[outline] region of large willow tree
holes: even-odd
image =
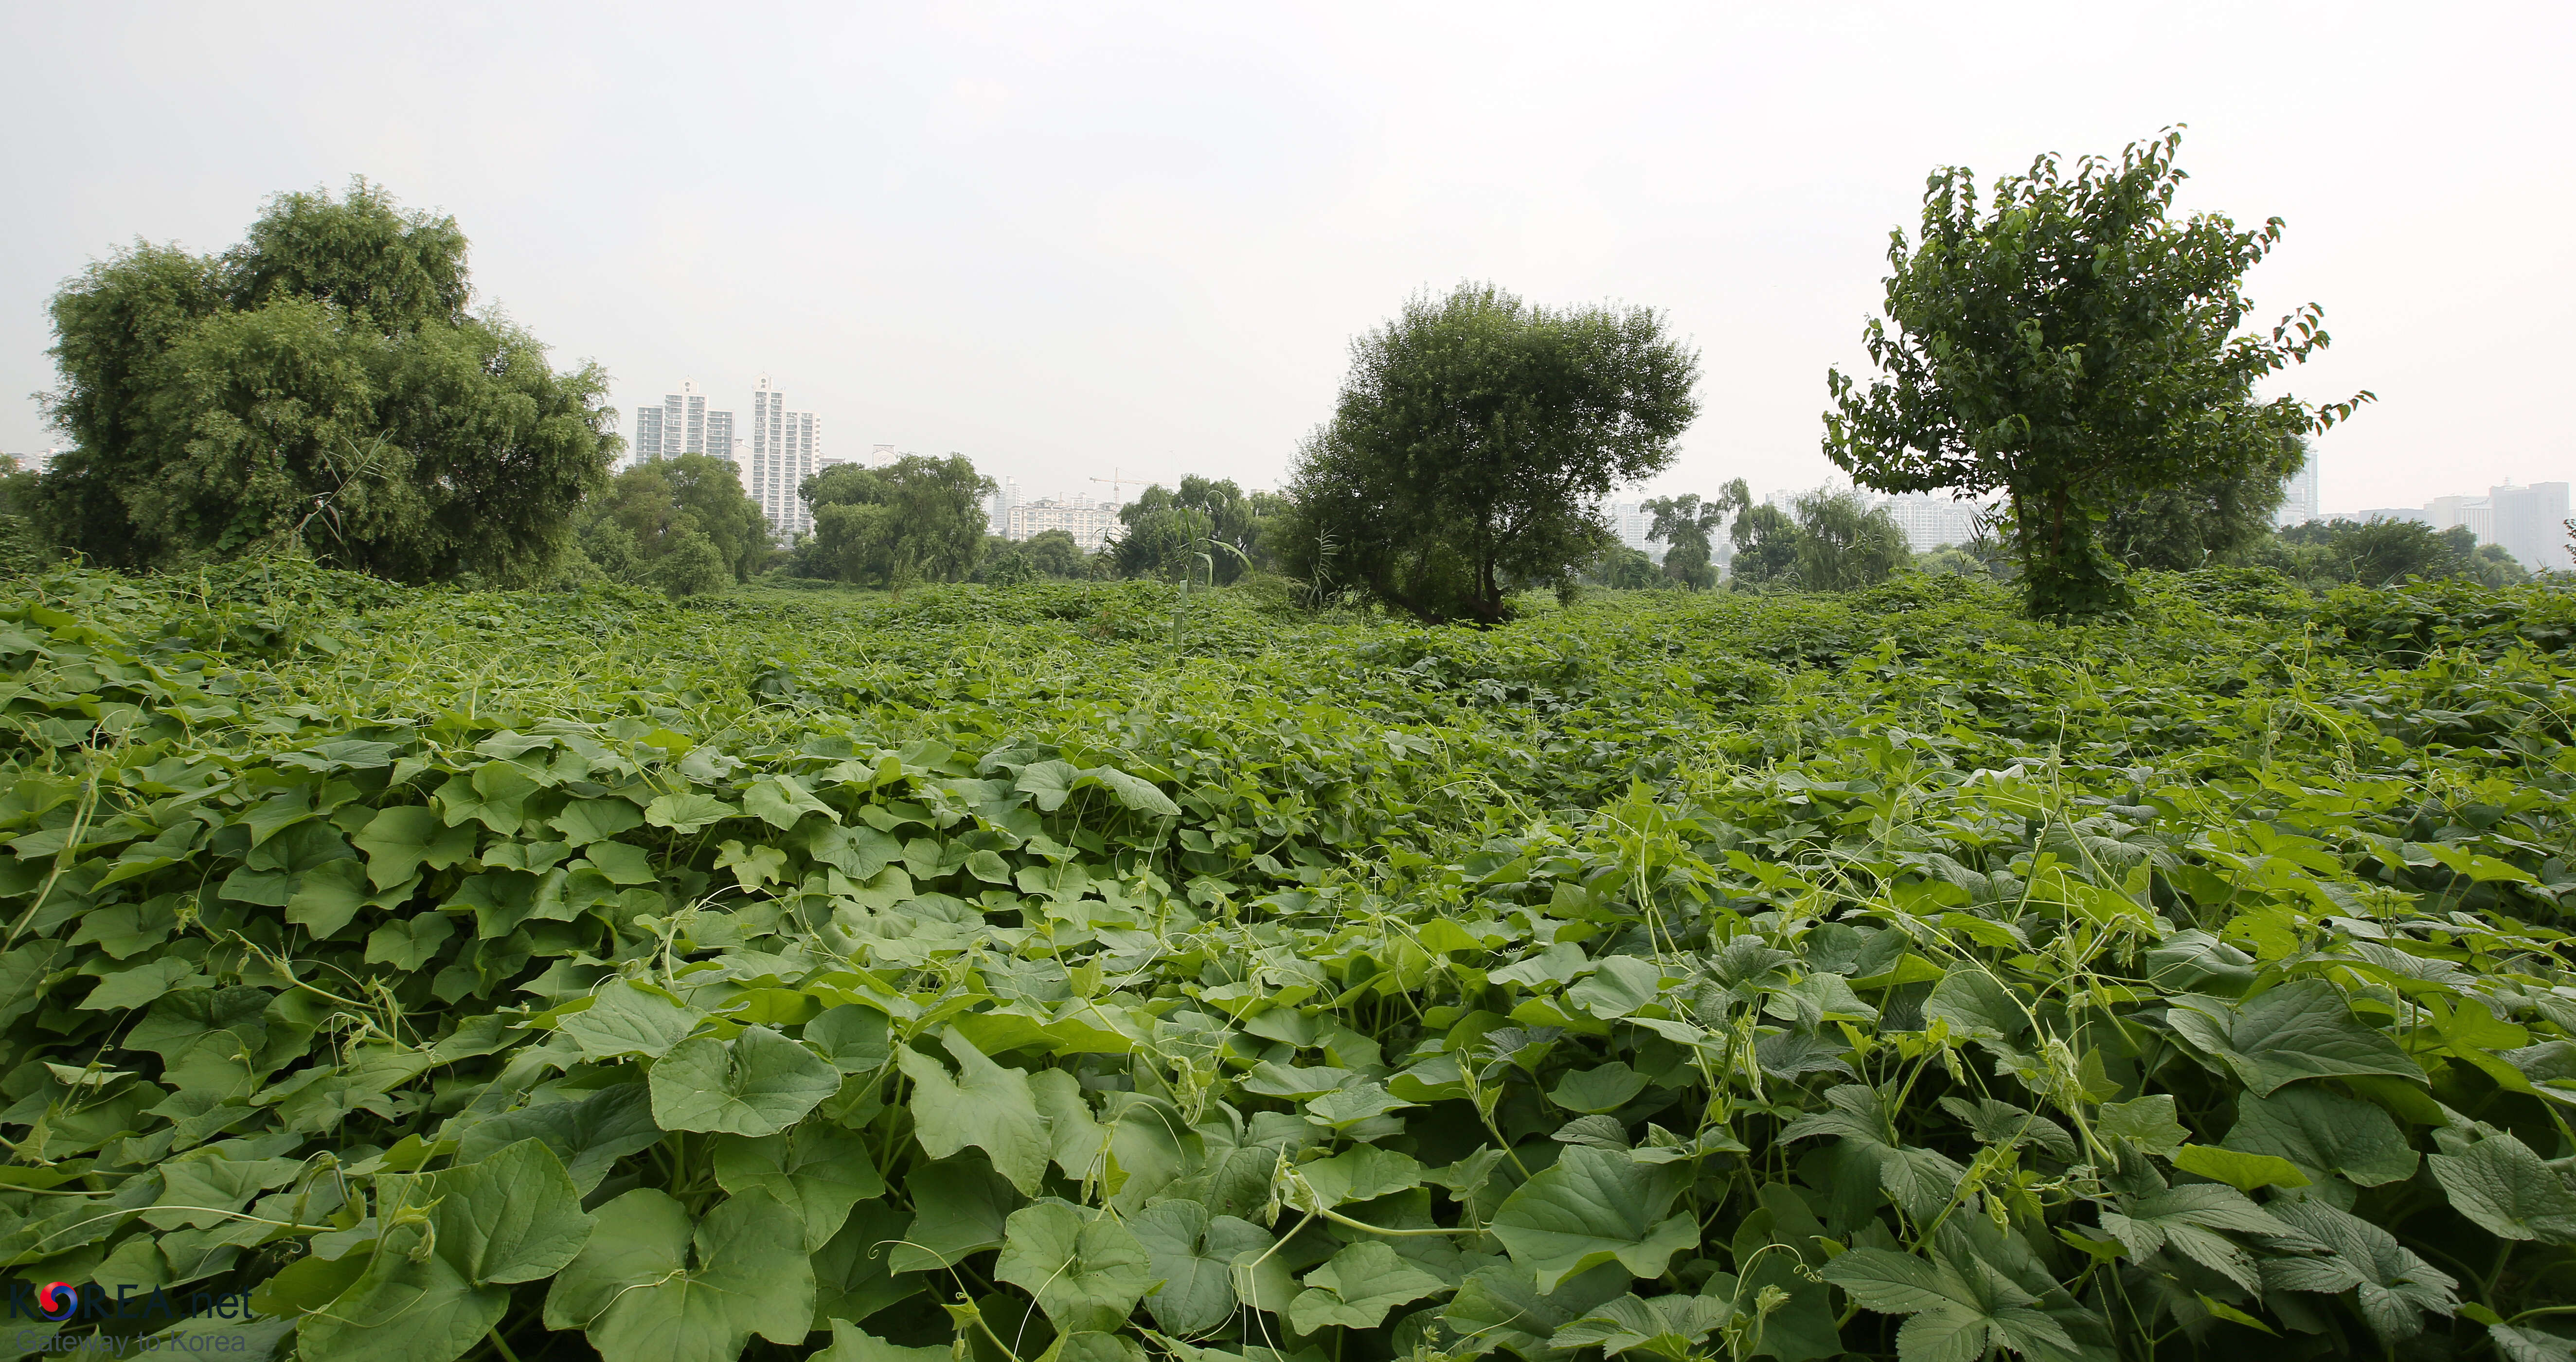
[[[324,563],[416,582],[474,573],[498,582],[533,581],[562,550],[572,510],[603,478],[615,445],[599,367],[556,372],[535,338],[493,313],[473,313],[464,237],[452,218],[402,212],[382,189],[358,181],[345,196],[280,194],[237,247],[211,257],[142,242],[70,280],[51,302],[60,385],[44,399],[49,418],[75,443],[41,478],[30,511],[44,535],[100,564],[154,569],[297,545]]]

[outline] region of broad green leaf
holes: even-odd
[[[1150,1258],[1135,1234],[1112,1216],[1048,1200],[1017,1210],[1006,1221],[1004,1246],[993,1270],[995,1278],[1025,1288],[1061,1332],[1117,1330],[1153,1282]]]
[[[1804,1114],[1784,1127],[1780,1136],[1784,1142],[1821,1134],[1840,1135],[1858,1157],[1866,1157],[1878,1170],[1880,1187],[1910,1216],[1921,1222],[1937,1218],[1967,1171],[1935,1150],[1893,1143],[1888,1134],[1894,1127],[1880,1091],[1864,1085],[1843,1083],[1824,1093],[1828,1110]]]
[[[497,834],[508,836],[518,832],[524,820],[524,807],[528,798],[539,790],[539,783],[511,761],[492,761],[476,768],[471,774],[460,773],[450,778],[436,794],[445,823],[453,827],[473,820]]]
[[[2248,1153],[2226,1148],[2186,1143],[2172,1157],[2173,1164],[2178,1170],[2217,1180],[2246,1193],[2265,1186],[2293,1188],[2311,1185],[2311,1179],[2289,1160],[2272,1155]]]
[[[2201,1051],[2231,1068],[2258,1097],[2303,1078],[2383,1074],[2423,1081],[2423,1072],[2391,1036],[2355,1021],[2339,990],[2322,980],[2302,979],[2282,984],[2242,1004],[2196,995],[2178,995],[2167,1019],[2177,1033]]]
[[[584,860],[612,884],[623,886],[653,884],[659,879],[645,850],[628,844],[608,841],[593,842],[584,849]]]
[[[449,1258],[473,1284],[530,1282],[552,1276],[574,1260],[593,1232],[593,1217],[581,1210],[578,1192],[555,1153],[536,1139],[522,1139],[473,1162],[432,1175],[427,1200],[436,1202],[437,1252]]]
[[[2283,1087],[2267,1097],[2239,1093],[2237,1122],[2224,1141],[2230,1148],[2281,1157],[2313,1173],[2335,1173],[2362,1187],[2377,1186],[2405,1179],[2414,1173],[2418,1158],[2392,1117],[2378,1105],[2345,1097],[2311,1084]]]
[[[579,848],[612,839],[643,824],[644,816],[634,804],[624,799],[573,799],[561,812],[548,822],[548,826],[562,833],[572,846]]]
[[[889,1260],[895,1272],[922,1272],[950,1268],[971,1254],[1002,1245],[1007,1218],[1025,1199],[1010,1183],[978,1158],[949,1159],[914,1169],[904,1185],[916,1208],[916,1216]]]
[[[408,881],[425,865],[434,869],[444,869],[473,854],[475,835],[471,828],[449,828],[440,821],[437,811],[427,806],[402,806],[379,811],[352,840],[367,857],[370,883],[379,890]]]
[[[1271,1247],[1274,1237],[1258,1226],[1232,1216],[1213,1215],[1197,1200],[1170,1200],[1149,1208],[1127,1222],[1150,1257],[1150,1276],[1159,1283],[1143,1301],[1164,1333],[1192,1337],[1216,1328],[1233,1315],[1239,1302],[1232,1284],[1232,1264],[1248,1256],[1257,1256]]]
[[[1698,1245],[1698,1222],[1688,1214],[1665,1217],[1678,1188],[1660,1169],[1641,1165],[1624,1152],[1572,1145],[1550,1166],[1515,1190],[1495,1214],[1489,1227],[1515,1261],[1530,1266],[1543,1293],[1571,1275],[1613,1260],[1641,1278],[1661,1275],[1672,1254]]]
[[[892,1258],[901,1248],[911,1216],[882,1201],[864,1201],[855,1206],[837,1234],[811,1257],[816,1280],[815,1328],[826,1328],[833,1319],[865,1321],[869,1316],[922,1290],[924,1280],[920,1275],[894,1272]]]
[[[1958,1266],[1945,1258],[1933,1261],[1884,1249],[1858,1247],[1823,1267],[1825,1278],[1844,1289],[1854,1304],[1880,1313],[1910,1315],[1897,1337],[1900,1358],[1973,1362],[1998,1345],[2020,1353],[2063,1356],[2079,1351],[2062,1324],[2037,1308],[2037,1299],[1980,1259]]]
[[[1029,764],[1022,769],[1015,783],[1015,790],[1030,794],[1033,802],[1040,811],[1052,813],[1060,808],[1071,793],[1081,773],[1074,766],[1060,760],[1049,760]]]
[[[2169,1156],[2189,1139],[2189,1131],[2176,1120],[2176,1102],[2170,1094],[2152,1094],[2125,1102],[2105,1104],[2100,1110],[2095,1132],[2105,1140],[2123,1139],[2133,1142],[2146,1153]]]
[[[2450,1197],[2453,1208],[2494,1235],[2511,1240],[2540,1240],[2555,1244],[2576,1243],[2576,1191],[2571,1191],[2566,1179],[2510,1132],[2491,1129],[2459,1155],[2435,1153],[2427,1159],[2435,1178]]]
[[[1478,1356],[1503,1347],[1529,1362],[1567,1362],[1575,1350],[1552,1347],[1551,1338],[1558,1329],[1627,1291],[1631,1279],[1626,1267],[1613,1263],[1562,1280],[1553,1292],[1541,1293],[1529,1269],[1517,1263],[1503,1262],[1481,1267],[1469,1274],[1443,1312],[1442,1321],[1460,1337],[1459,1351]]]
[[[1696,1355],[1697,1345],[1719,1326],[1731,1321],[1736,1313],[1732,1299],[1682,1294],[1661,1295],[1650,1301],[1632,1294],[1615,1299],[1559,1329],[1550,1341],[1564,1350],[1597,1345],[1606,1357],[1637,1350],[1678,1362]],[[1710,1289],[1732,1288],[1733,1278],[1721,1275],[1710,1280]]]
[[[627,980],[612,980],[600,988],[589,1007],[561,1016],[556,1028],[576,1042],[585,1058],[601,1059],[638,1055],[658,1059],[687,1037],[705,1017],[702,1012],[675,1002],[661,990]]]
[[[185,958],[164,956],[127,970],[107,974],[78,1006],[81,1010],[124,1011],[143,1008],[171,991],[211,988],[213,982],[196,972],[195,966]]]
[[[482,1160],[503,1147],[527,1138],[540,1141],[558,1157],[576,1190],[585,1197],[598,1185],[618,1159],[661,1141],[665,1133],[654,1121],[646,1082],[626,1082],[558,1101],[485,1118],[464,1130],[456,1155],[467,1163]]]
[[[896,1345],[868,1333],[854,1324],[837,1317],[828,1322],[833,1340],[829,1347],[811,1355],[811,1362],[953,1362],[953,1349],[947,1346],[923,1347]]]
[[[820,813],[837,822],[837,816],[827,805],[813,795],[793,774],[771,773],[759,777],[744,788],[743,811],[781,830],[792,828],[806,813]]]
[[[2487,1325],[2487,1331],[2499,1357],[2506,1362],[2576,1362],[2576,1338],[2548,1332],[2538,1327],[2497,1322]]]
[[[2014,1040],[2030,1028],[2029,1012],[1998,979],[1983,970],[1962,968],[1945,973],[1924,1002],[1922,1012],[1925,1022],[1946,1021],[1952,1034],[1969,1038]]]
[[[1151,782],[1112,767],[1102,766],[1086,770],[1082,774],[1085,779],[1094,781],[1111,791],[1120,803],[1129,809],[1159,817],[1178,817],[1181,811],[1164,792]]]
[[[896,1049],[896,1063],[915,1086],[912,1104],[916,1137],[933,1159],[944,1159],[971,1145],[985,1150],[995,1168],[1026,1194],[1037,1192],[1052,1150],[1047,1127],[1037,1109],[1027,1073],[994,1064],[952,1029],[943,1035],[943,1045],[958,1062],[959,1073],[953,1079],[943,1065],[907,1046]]]
[[[388,964],[401,973],[419,971],[437,957],[454,934],[454,919],[442,912],[416,913],[407,919],[387,922],[370,933],[367,939],[365,961],[371,964]]]
[[[1647,1086],[1647,1078],[1622,1061],[1614,1061],[1591,1069],[1567,1072],[1547,1095],[1557,1105],[1581,1113],[1605,1113],[1614,1111],[1636,1098]]]
[[[723,801],[695,790],[657,796],[645,809],[645,820],[653,826],[667,828],[678,833],[690,833],[727,818],[737,816],[741,811]]]
[[[299,875],[297,888],[285,905],[285,921],[305,927],[315,940],[328,940],[348,925],[369,902],[367,871],[357,860],[337,860],[308,870]]]
[[[1346,1246],[1304,1279],[1307,1288],[1294,1299],[1288,1311],[1289,1325],[1299,1333],[1313,1333],[1328,1325],[1362,1329],[1375,1328],[1392,1308],[1447,1289],[1449,1283],[1408,1263],[1383,1241],[1370,1239]]]
[[[858,1004],[843,1004],[830,1008],[805,1025],[802,1039],[819,1052],[843,1074],[875,1073],[893,1056],[888,1038],[889,1020],[883,1012]]]
[[[1614,955],[1603,958],[1593,974],[1568,988],[1564,998],[1602,1021],[1626,1017],[1658,1001],[1662,987],[1663,970],[1655,962],[1634,956]]]
[[[810,826],[806,841],[807,854],[815,861],[834,867],[854,881],[865,881],[873,878],[889,864],[902,858],[901,843],[881,830],[864,826],[847,827],[826,823],[818,823]]]
[[[1371,1200],[1422,1185],[1425,1173],[1419,1162],[1409,1155],[1363,1144],[1338,1155],[1297,1165],[1293,1171],[1313,1189],[1322,1207],[1330,1208],[1351,1202]]]
[[[478,1344],[508,1309],[512,1293],[505,1285],[475,1285],[448,1257],[434,1248],[429,1221],[397,1224],[386,1230],[361,1275],[338,1297],[298,1322],[297,1335],[302,1356],[345,1362],[451,1362]]]
[[[768,1135],[792,1125],[839,1088],[839,1074],[803,1046],[765,1026],[750,1026],[728,1042],[708,1035],[680,1042],[654,1063],[649,1077],[655,1120],[666,1130],[723,1132],[742,1135]]]
[[[718,1137],[713,1148],[713,1169],[719,1185],[736,1194],[757,1187],[799,1215],[805,1228],[805,1248],[817,1251],[837,1234],[856,1202],[881,1195],[886,1190],[863,1139],[837,1126],[821,1120],[806,1120],[791,1131],[757,1137],[727,1135]]]
[[[628,1192],[602,1207],[588,1248],[557,1276],[545,1300],[544,1321],[550,1329],[581,1329],[604,1357],[637,1362],[735,1362],[754,1333],[780,1344],[802,1344],[813,1322],[814,1279],[797,1217],[758,1190],[729,1197],[693,1227],[685,1208],[662,1191],[646,1188]]]
[[[2317,1200],[2278,1202],[2267,1208],[2280,1219],[2329,1250],[2322,1256],[2267,1258],[2260,1265],[2266,1291],[2351,1292],[2362,1317],[2383,1344],[2392,1344],[2423,1332],[2425,1312],[2448,1317],[2457,1309],[2456,1280],[2400,1245],[2385,1229]]]

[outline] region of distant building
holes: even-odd
[[[2569,508],[2569,485],[2564,482],[2549,482],[2518,488],[2509,483],[2489,489],[2488,532],[2481,536],[2482,541],[2500,544],[2528,569],[2561,568],[2569,565],[2565,522]]]
[[[1990,509],[1990,504],[1931,494],[1906,494],[1874,498],[1874,509],[1884,509],[1905,534],[1910,551],[1920,553],[1944,546],[1964,545],[1975,537],[1977,518]]]
[[[2492,506],[2488,498],[2454,495],[2434,498],[2426,504],[2421,513],[2406,517],[2423,521],[2438,531],[2461,527],[2469,528],[2479,544],[2491,542],[2492,522]]]
[[[1062,500],[1046,498],[1014,503],[1008,510],[1000,531],[1007,540],[1022,541],[1051,530],[1065,530],[1083,551],[1094,551],[1116,540],[1123,528],[1116,502],[1094,502],[1079,495]]]
[[[774,530],[786,535],[809,533],[813,525],[810,510],[797,494],[798,486],[816,471],[820,427],[815,413],[788,411],[784,396],[765,375],[755,385],[745,492],[759,505]]]
[[[2311,450],[2306,456],[2302,466],[2284,482],[2284,498],[2275,521],[2278,526],[2289,527],[2319,519],[2321,515],[2321,488],[2318,456]]]
[[[636,433],[631,452],[635,461],[676,456],[685,453],[713,453],[728,458],[732,445],[733,418],[731,412],[708,410],[706,397],[699,392],[693,380],[685,380],[679,392],[666,394],[658,406],[638,407]]]
[[[988,525],[993,533],[1007,535],[1010,513],[1022,500],[1019,485],[1015,477],[1000,480],[988,503]]]

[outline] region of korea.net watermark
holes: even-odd
[[[23,1353],[125,1357],[146,1354],[186,1355],[240,1353],[252,1348],[251,1337],[239,1332],[169,1332],[192,1321],[249,1321],[256,1318],[246,1292],[223,1293],[179,1291],[137,1285],[53,1282],[37,1285],[14,1281],[7,1284],[5,1318],[0,1320],[0,1334]],[[95,1324],[96,1332],[64,1332]]]

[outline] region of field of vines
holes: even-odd
[[[2312,596],[2251,572],[2145,577],[2134,615],[2084,627],[2028,623],[1992,584],[1912,577],[1854,596],[1609,593],[1478,633],[1295,610],[1243,589],[1185,596],[1145,583],[659,598],[415,590],[279,563],[144,579],[63,569],[0,589],[0,1077],[1,1355],[170,1351],[345,1361],[1247,1362],[2125,1359],[2576,1358],[2576,1050],[2575,595],[2448,585]]]

